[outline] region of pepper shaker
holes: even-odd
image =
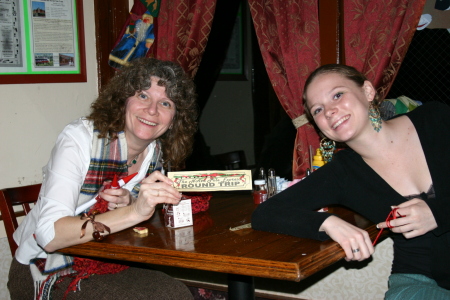
[[[271,167],[268,171],[268,197],[271,197],[276,194],[276,190],[277,188],[275,170],[272,168]]]

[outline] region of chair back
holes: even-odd
[[[34,185],[24,186],[20,187],[8,188],[0,190],[0,210],[11,252],[13,257],[17,248],[18,247],[13,238],[13,234],[18,226],[17,217],[23,216],[29,213],[31,209],[29,204],[37,202],[41,186],[41,184],[36,184]],[[22,210],[18,211],[14,211],[14,206],[22,205]]]
[[[243,169],[247,168],[246,158],[245,153],[243,150],[237,150],[239,151],[234,151],[216,155],[215,156],[218,160],[220,165],[226,170],[232,170]]]

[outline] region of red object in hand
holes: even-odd
[[[397,218],[398,217],[404,217],[404,216],[397,212],[398,208],[394,208],[389,214],[385,222],[387,223],[388,228],[392,228],[394,227],[390,225],[390,221]],[[376,238],[375,238],[373,242],[373,247],[376,244],[384,228],[381,228]]]
[[[113,180],[112,180],[110,188],[113,189],[119,189],[120,187],[118,180],[118,178],[116,174],[114,174]]]

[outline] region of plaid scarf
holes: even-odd
[[[80,288],[80,280],[87,278],[95,274],[99,275],[104,274],[114,274],[123,271],[129,267],[125,265],[104,262],[90,259],[66,256],[56,253],[50,253],[46,259],[36,259],[30,262],[30,265],[35,283],[35,299],[50,299],[52,288],[64,277],[71,277],[72,281],[66,291],[64,299],[70,291],[75,291]],[[127,145],[124,131],[118,133],[118,138],[112,141],[107,138],[98,138],[98,130],[94,129],[94,136],[92,144],[91,159],[87,174],[80,191],[79,203],[83,203],[93,198],[102,186],[104,181],[112,179],[115,173],[119,179],[128,176],[127,155]],[[157,140],[145,177],[155,170],[162,170],[162,164],[160,159],[162,154],[160,142]],[[100,199],[89,211],[97,210],[103,213],[107,211],[107,201]],[[131,192],[132,196],[137,196],[140,188],[140,183],[134,186]]]
[[[94,129],[94,136],[92,144],[91,157],[90,164],[83,184],[80,191],[80,195],[86,195],[90,200],[99,191],[105,180],[111,180],[116,173],[119,179],[128,175],[127,156],[127,145],[124,132],[120,132],[117,139],[112,141],[107,138],[98,138],[98,130]]]
[[[102,186],[105,180],[112,180],[112,179],[116,173],[119,179],[128,176],[127,155],[127,145],[124,131],[118,133],[118,138],[111,142],[108,138],[98,138],[98,130],[94,129],[94,135],[91,153],[91,161],[83,184],[80,191],[79,203],[84,203],[93,198],[98,192]],[[145,177],[154,171],[163,169],[161,160],[162,154],[160,141],[156,139],[156,143],[150,163],[147,171]],[[132,196],[136,197],[139,193],[140,187],[140,183],[135,185],[131,192]]]

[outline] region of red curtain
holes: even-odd
[[[309,73],[320,65],[319,25],[318,18],[318,0],[249,0],[251,12],[259,44],[269,77],[280,102],[288,114],[298,126],[294,155],[293,174],[294,178],[301,178],[309,164],[309,144],[317,149],[319,139],[311,124],[305,124],[301,97],[304,83]],[[423,10],[425,0],[381,0],[377,1],[363,0],[344,0],[344,28],[343,32],[346,64],[353,66],[367,75],[377,88],[382,98],[386,95],[393,82],[410,43]]]
[[[365,0],[344,0],[344,34],[345,62],[362,72],[373,82],[383,100],[392,84],[409,47],[424,7],[426,0],[379,0],[375,1]]]
[[[159,59],[177,62],[181,65],[188,74],[193,78],[197,71],[208,40],[214,15],[216,4],[216,0],[162,0],[158,17],[154,20],[155,26],[155,41],[149,52],[153,56]]]
[[[304,176],[306,168],[310,167],[309,153],[308,149],[310,144],[315,149],[319,144],[319,139],[317,133],[311,124],[305,122],[306,118],[303,114],[302,94],[304,82],[309,74],[320,65],[318,9],[317,1],[259,0],[249,0],[250,9],[258,41],[267,72],[277,96],[285,110],[292,120],[296,120],[297,134],[293,157],[293,178],[299,178]]]

